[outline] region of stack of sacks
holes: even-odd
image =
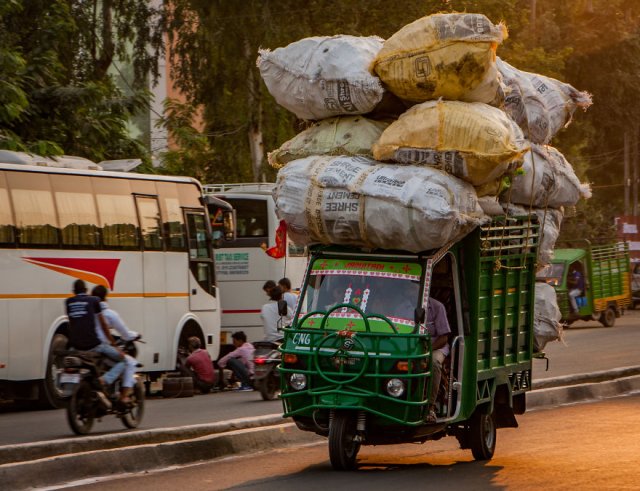
[[[274,195],[278,216],[286,221],[295,240],[302,244],[321,242],[418,251],[440,247],[463,236],[486,218],[481,210],[504,213],[497,197],[512,182],[511,178],[531,148],[516,120],[497,106],[502,106],[505,86],[509,91],[516,82],[504,86],[496,63],[495,48],[506,36],[506,29],[479,14],[435,14],[410,23],[386,41],[376,37],[333,36],[308,38],[273,51],[261,50],[257,64],[269,91],[280,104],[303,119],[319,121],[268,155],[270,164],[280,169]],[[372,120],[388,98],[400,100],[399,118],[391,123]],[[529,178],[519,186],[539,186],[547,183]],[[530,157],[531,164],[537,172],[538,159]],[[437,227],[437,233],[420,230]],[[521,97],[525,107],[530,99]]]
[[[293,161],[280,170],[274,192],[279,217],[286,221],[292,241],[302,244],[318,243],[350,245],[363,247],[406,250],[416,252],[437,248],[461,238],[475,228],[484,218],[472,186],[439,170],[425,167],[385,165],[363,157],[345,157],[315,156]]]
[[[535,286],[534,328],[534,351],[539,352],[543,350],[548,341],[561,340],[562,334],[561,313],[557,303],[557,299],[555,289],[550,285],[546,283],[538,282]]]

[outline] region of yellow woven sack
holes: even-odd
[[[421,102],[442,97],[446,99],[499,104],[502,97],[496,65],[496,47],[508,36],[504,24],[495,25],[483,14],[435,14],[417,20],[401,29],[386,41],[372,64],[372,68],[389,90],[402,99],[415,102]]]
[[[348,116],[326,119],[315,123],[310,127],[283,144],[279,149],[273,151],[268,154],[268,163],[275,168],[280,168],[290,161],[314,155],[328,155],[363,156],[372,157],[372,146],[378,139],[389,123],[368,119],[362,116]]]
[[[412,107],[386,129],[373,147],[374,158],[379,161],[392,161],[405,164],[434,166],[469,182],[476,187],[499,178],[507,172],[520,166],[524,153],[530,148],[518,126],[502,111],[486,104],[439,100],[426,102]]]

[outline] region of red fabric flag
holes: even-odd
[[[275,234],[275,246],[268,248],[265,252],[270,256],[277,259],[285,257],[286,253],[286,224],[284,220],[281,220]]]

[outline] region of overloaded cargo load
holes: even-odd
[[[557,301],[555,289],[549,284],[542,282],[537,282],[535,286],[534,334],[534,351],[538,352],[542,351],[548,342],[561,339],[563,327],[560,322],[561,314]]]
[[[507,38],[506,26],[494,25],[485,15],[460,13],[455,14],[437,14],[424,17],[405,26],[385,41],[372,66],[374,70],[390,91],[405,101],[421,102],[442,97],[446,99],[499,105],[502,101],[502,91],[495,62],[497,45]]]
[[[268,160],[270,165],[276,168],[281,167],[290,161],[314,155],[340,155],[373,157],[371,148],[388,125],[386,122],[370,120],[362,116],[344,116],[322,120],[315,123],[310,127],[283,144],[280,148],[268,154]]]
[[[494,107],[481,103],[466,103],[455,101],[430,101],[414,106],[402,115],[385,130],[373,148],[374,159],[381,161],[392,161],[405,164],[426,165],[436,167],[477,186],[496,180],[508,171],[518,167],[530,145],[524,140],[521,129],[502,111]]]
[[[384,90],[379,78],[370,73],[369,66],[381,48],[383,41],[380,37],[360,37],[345,35],[339,35],[330,37],[309,37],[272,51],[264,49],[259,50],[257,65],[268,90],[279,104],[292,112],[300,119],[315,120],[341,115],[365,114],[373,111],[383,98]]]
[[[543,144],[549,143],[556,133],[571,122],[573,114],[577,108],[587,109],[592,103],[591,97],[588,93],[579,91],[572,86],[549,77],[519,70],[498,57],[497,66],[502,77],[505,88],[504,110],[522,129],[526,137],[534,143]]]
[[[437,248],[461,238],[486,219],[478,204],[473,186],[438,170],[427,167],[385,165],[363,157],[338,157],[318,156],[292,161],[280,170],[273,193],[278,217],[286,222],[292,240],[301,246],[315,243],[349,245],[371,248],[396,249],[418,252]]]
[[[511,187],[507,193],[510,202],[535,207],[544,208],[548,207],[557,208],[576,205],[579,199],[592,197],[589,184],[580,183],[572,167],[558,150],[549,146],[541,146],[533,144],[529,152],[525,155],[521,173],[513,177]]]
[[[537,267],[540,269],[550,263],[554,256],[555,245],[560,233],[561,224],[564,216],[563,208],[559,209],[548,208],[546,209],[534,208],[530,210],[537,215],[540,228],[540,237],[538,245],[538,256]],[[528,209],[522,206],[510,204],[502,204],[503,212],[513,216],[521,216],[530,214]],[[486,214],[491,215],[499,215],[502,213],[496,211],[496,207],[489,207],[485,198],[479,201]]]

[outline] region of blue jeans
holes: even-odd
[[[250,374],[247,368],[242,361],[238,358],[230,358],[227,362],[228,367],[232,370],[237,378],[240,379],[242,385],[246,386],[250,386],[251,384]]]
[[[106,343],[102,343],[91,349],[91,350],[102,354],[112,360],[117,362],[111,369],[102,376],[103,379],[106,384],[111,385],[123,372],[125,368],[125,360],[121,353],[114,347]]]

